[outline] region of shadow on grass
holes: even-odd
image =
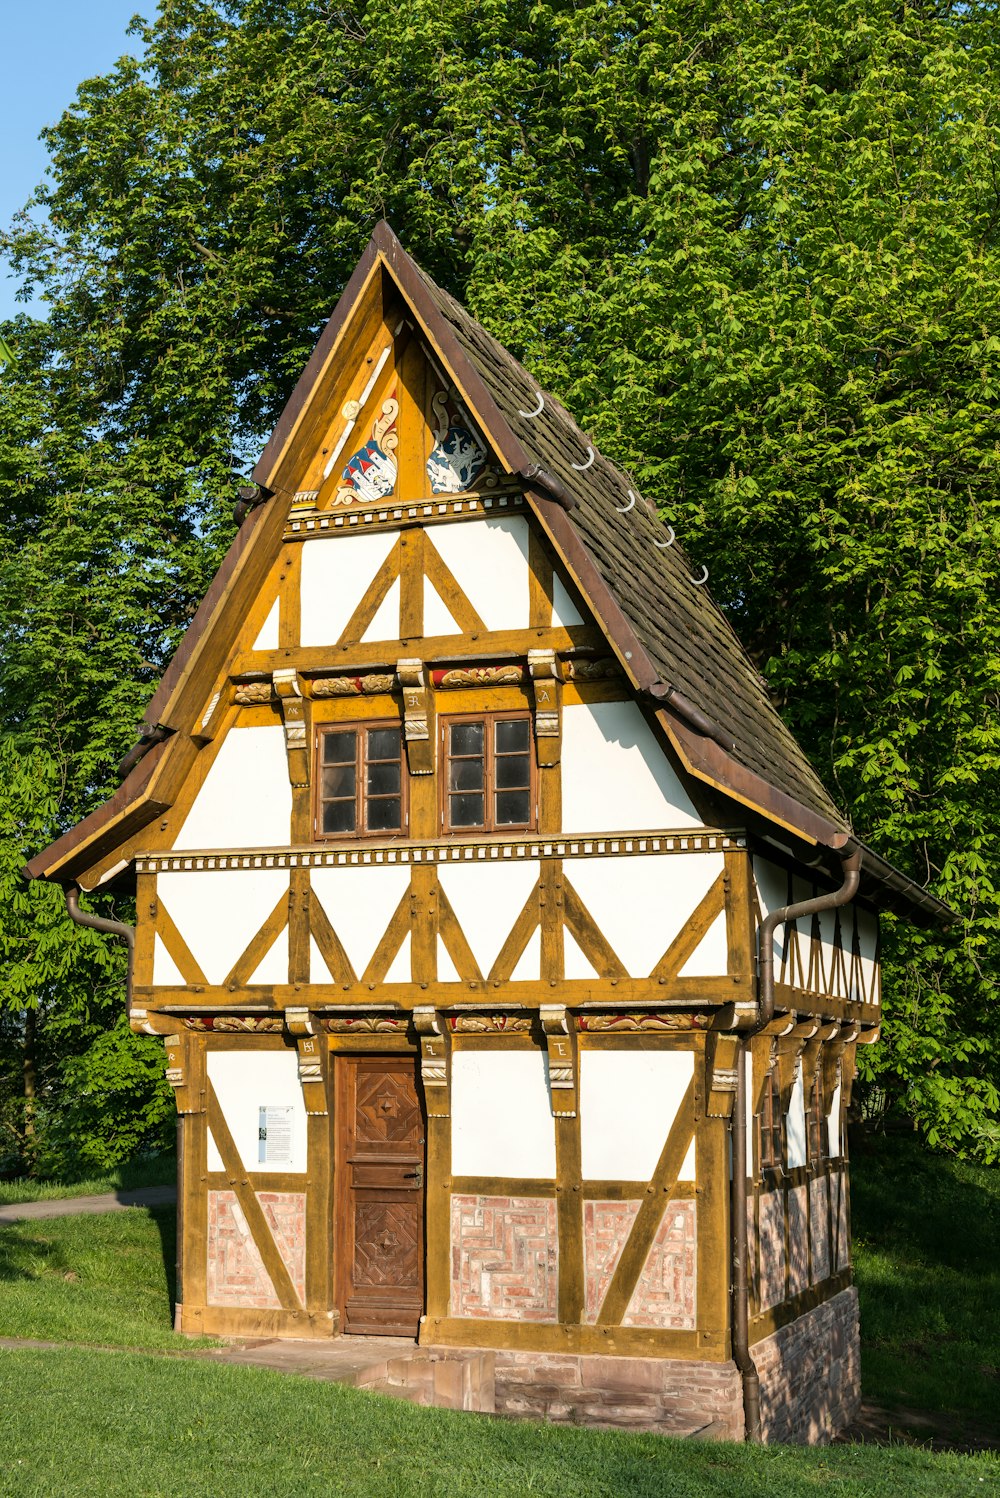
[[[1000,1169],[972,1165],[930,1152],[911,1136],[864,1138],[852,1140],[852,1190],[855,1275],[861,1302],[863,1385],[866,1398],[882,1404],[948,1412],[1000,1435],[1000,1270],[996,1247],[1000,1234]]]

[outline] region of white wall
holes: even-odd
[[[528,522],[521,516],[449,523],[428,527],[425,543],[435,548],[489,631],[500,631],[528,628],[529,614]]]
[[[283,729],[280,725],[230,729],[173,843],[176,850],[236,849],[290,845],[291,802]]]
[[[570,833],[686,828],[704,825],[638,706],[633,701],[566,705],[563,710],[562,773],[563,832]]]
[[[157,877],[157,898],[170,915],[210,984],[221,983],[274,909],[289,883],[288,870],[255,870],[250,871],[228,870],[160,872]],[[165,981],[158,975],[153,981]]]
[[[564,873],[630,976],[648,976],[722,870],[725,862],[721,852],[677,855],[638,854],[609,858],[565,858]],[[724,920],[722,925],[713,924],[687,967],[688,975],[724,974],[728,965]],[[570,949],[573,968],[579,968],[579,961]]]
[[[855,906],[855,914],[858,932],[863,980],[865,989],[865,1001],[871,1003],[880,1003],[880,979],[879,966],[876,959],[878,936],[878,917]]]
[[[694,1058],[690,1051],[585,1050],[580,1053],[580,1104],[582,1172],[585,1179],[638,1181],[650,1179],[693,1074]],[[693,1180],[696,1172],[693,1141],[680,1172],[680,1180]]]
[[[305,1172],[307,1168],[307,1120],[297,1073],[297,1059],[294,1051],[265,1051],[244,1049],[228,1051],[210,1050],[207,1054],[207,1072],[244,1166],[249,1171]],[[266,1164],[260,1162],[258,1135],[260,1106],[289,1106],[293,1108],[292,1164]],[[221,1171],[223,1164],[214,1140],[209,1133],[208,1148],[208,1171]]]
[[[827,1118],[827,1129],[828,1153],[830,1157],[839,1157],[842,1153],[841,1126],[841,1086],[839,1082],[834,1092],[833,1098]]]
[[[452,1175],[553,1179],[556,1172],[554,1122],[549,1098],[547,1057],[543,1051],[458,1050],[452,1056]]]
[[[539,865],[537,860],[520,859],[498,860],[467,865],[439,865],[438,879],[451,905],[484,977],[488,974],[538,879]],[[533,976],[538,977],[537,963]]]
[[[789,1170],[807,1164],[806,1128],[802,1075],[800,1069],[797,1073],[792,1088],[786,1123],[787,1163]]]
[[[375,530],[358,534],[340,535],[303,542],[300,593],[301,642],[303,646],[322,646],[336,643],[359,603],[398,539],[397,533],[387,530]],[[390,638],[399,638],[397,609],[396,625]]]
[[[311,872],[312,898],[321,904],[340,940],[357,977],[361,977],[389,924],[399,902],[410,885],[409,867],[379,865],[367,867],[340,867],[314,868]],[[318,981],[329,981],[320,967]]]

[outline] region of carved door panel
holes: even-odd
[[[338,1217],[334,1239],[337,1253],[343,1331],[350,1333],[416,1336],[424,1298],[424,1121],[416,1083],[415,1060],[407,1057],[343,1057],[340,1061],[338,1125]]]

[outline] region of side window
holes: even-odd
[[[776,1066],[767,1077],[761,1111],[758,1117],[758,1157],[761,1169],[780,1169],[783,1164],[783,1115],[779,1080]]]
[[[526,715],[496,715],[442,719],[443,825],[445,831],[502,831],[508,829],[532,829],[535,824],[535,789],[530,718]]]
[[[342,726],[320,730],[319,751],[316,835],[321,838],[357,835],[401,835],[406,829],[406,771],[401,729],[397,726],[374,724]]]
[[[807,1119],[808,1139],[808,1156],[810,1164],[818,1166],[822,1163],[824,1156],[824,1145],[826,1133],[826,1122],[823,1103],[821,1067],[817,1067],[813,1080],[810,1094]]]

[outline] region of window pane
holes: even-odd
[[[527,718],[511,721],[501,721],[496,724],[496,749],[498,754],[527,751],[529,747],[529,724]]]
[[[326,733],[323,737],[323,761],[328,764],[353,762],[356,757],[356,731],[351,730]]]
[[[511,825],[523,825],[528,823],[530,812],[530,798],[528,790],[500,791],[496,796],[496,821],[498,826]]]
[[[387,830],[396,831],[401,830],[401,800],[397,797],[386,797],[368,802],[367,810],[368,830],[373,831]]]
[[[455,755],[482,755],[484,746],[484,722],[455,723],[450,726],[450,754]]]
[[[369,730],[368,737],[368,760],[400,760],[400,730],[395,728]]]
[[[484,783],[483,776],[483,760],[474,758],[466,760],[452,760],[449,767],[449,790],[454,791],[482,791]]]
[[[354,797],[356,790],[356,769],[353,761],[348,764],[324,767],[322,774],[322,796],[324,800],[336,797]]]
[[[480,794],[459,794],[450,797],[450,823],[452,827],[462,827],[476,828],[484,826],[484,797]]]
[[[366,779],[367,792],[370,796],[387,795],[398,795],[400,790],[401,768],[399,760],[387,760],[368,764]]]
[[[527,788],[530,784],[529,757],[525,754],[513,754],[496,757],[496,786],[501,789],[516,788]]]
[[[356,808],[354,800],[329,802],[323,806],[322,821],[322,831],[327,834],[334,834],[352,832],[356,830],[355,817]]]

